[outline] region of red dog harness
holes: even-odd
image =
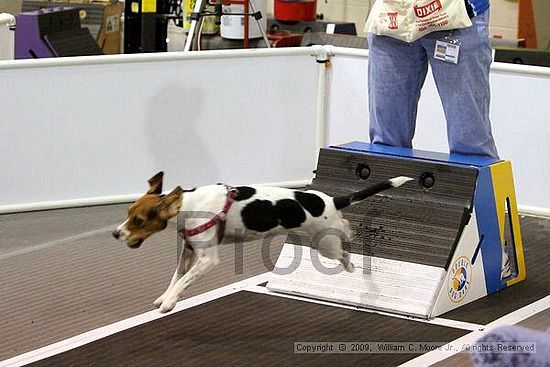
[[[228,212],[232,205],[235,200],[235,198],[238,194],[238,190],[234,187],[226,185],[224,185],[227,191],[226,200],[223,209],[213,217],[206,222],[193,228],[184,230],[184,238],[192,237],[204,232],[216,225],[220,224],[219,232],[220,236],[219,240],[221,241],[225,230],[226,218]]]

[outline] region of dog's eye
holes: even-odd
[[[151,209],[147,214],[147,216],[148,220],[152,220],[156,218],[157,214],[157,210],[155,209]]]
[[[143,221],[145,220],[139,217],[134,217],[133,221],[132,222],[133,225],[137,227],[139,227],[143,225],[145,221]]]

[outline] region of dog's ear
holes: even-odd
[[[164,197],[163,197],[161,202],[159,206],[159,216],[163,219],[168,219],[176,216],[181,206],[182,202],[182,198],[184,191],[181,187],[177,186],[174,190]]]
[[[162,192],[163,175],[163,171],[160,171],[155,175],[148,180],[149,185],[149,189],[146,194],[155,194],[160,195]]]

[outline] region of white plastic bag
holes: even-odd
[[[377,0],[371,10],[364,29],[365,32],[370,32],[375,34],[388,36],[408,42],[412,42],[432,32],[437,31],[464,28],[471,26],[472,24],[467,12],[464,0]]]

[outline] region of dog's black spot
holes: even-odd
[[[306,219],[305,211],[297,201],[290,199],[284,199],[276,202],[274,206],[270,200],[255,200],[245,206],[241,213],[243,222],[247,229],[259,232],[266,232],[280,225],[287,229],[299,227]]]
[[[306,219],[306,215],[304,210],[297,201],[290,199],[283,199],[278,201],[275,206],[277,217],[280,221],[280,225],[287,229],[296,228],[300,226]]]
[[[241,201],[246,200],[252,197],[256,193],[256,189],[246,186],[240,186],[236,188],[238,192],[238,193],[234,200],[237,201]]]
[[[267,200],[254,200],[243,208],[241,214],[243,222],[248,229],[260,232],[265,232],[277,227],[279,223],[273,204]]]
[[[317,195],[310,193],[299,191],[295,191],[295,197],[298,202],[314,217],[318,217],[323,213],[325,208],[325,204],[322,198]]]
[[[347,207],[351,204],[351,200],[350,196],[340,196],[342,197],[337,197],[333,198],[333,202],[336,209],[339,210],[340,210]]]

